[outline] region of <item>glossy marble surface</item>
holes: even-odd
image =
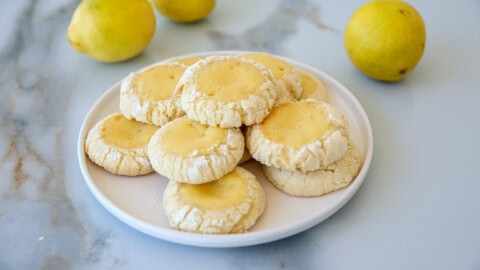
[[[256,1],[219,1],[216,10],[206,21],[191,25],[177,25],[158,17],[155,38],[145,52],[133,60],[118,64],[100,64],[72,50],[65,38],[66,28],[78,1],[16,1],[0,1],[0,210],[0,269],[480,269],[480,178],[477,170],[480,165],[480,89],[478,85],[480,5],[477,1],[411,1],[424,17],[427,29],[427,43],[424,57],[413,73],[400,83],[392,84],[376,82],[365,77],[352,66],[343,49],[342,34],[350,15],[362,3],[357,1],[306,1],[302,0]],[[84,117],[96,99],[109,87],[132,71],[165,58],[181,54],[222,49],[260,50],[287,56],[319,68],[337,79],[352,91],[364,106],[372,123],[375,139],[374,159],[365,183],[355,197],[339,212],[321,224],[297,236],[265,245],[233,249],[202,249],[167,243],[139,233],[114,218],[90,194],[81,176],[76,157],[77,135]]]

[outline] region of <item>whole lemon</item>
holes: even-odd
[[[159,12],[166,17],[171,20],[177,22],[185,23],[197,21],[203,19],[209,15],[215,6],[215,0],[152,0],[152,1]]]
[[[150,3],[145,0],[84,0],[77,8],[74,13],[70,24],[68,28],[67,38],[74,49],[96,60],[104,62],[116,62],[125,60],[133,57],[139,54],[150,43],[155,31],[155,15]]]
[[[424,52],[426,37],[425,25],[421,16],[411,5],[403,1],[397,0],[375,0],[367,3],[356,10],[350,19],[344,35],[345,48],[349,57],[355,66],[366,75],[374,79],[392,82],[397,81],[401,79],[413,70],[421,58]]]

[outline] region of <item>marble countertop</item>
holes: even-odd
[[[17,0],[0,2],[0,228],[0,269],[397,269],[480,269],[480,177],[477,171],[480,166],[480,90],[479,86],[480,42],[480,3],[473,1],[411,1],[424,17],[427,30],[427,42],[425,54],[415,71],[396,85],[369,80],[354,68],[344,52],[342,34],[350,15],[363,1],[298,1],[294,0],[264,1],[219,1],[216,10],[206,21],[191,25],[177,25],[158,17],[156,37],[142,55],[120,65],[98,63],[72,50],[65,37],[67,25],[78,1],[62,0]],[[286,56],[314,66],[333,76],[349,88],[365,107],[372,123],[375,141],[373,162],[365,183],[352,200],[331,218],[303,233],[277,242],[246,248],[224,249],[203,249],[168,243],[139,233],[116,219],[96,201],[85,185],[77,162],[76,143],[80,126],[88,110],[103,92],[131,71],[168,57],[188,53],[224,49],[261,50]]]

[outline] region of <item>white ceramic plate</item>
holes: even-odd
[[[100,120],[111,113],[119,112],[119,94],[120,82],[111,87],[94,105],[86,116],[80,131],[78,143],[78,155],[81,171],[89,188],[97,200],[116,217],[130,226],[144,233],[160,239],[177,243],[195,246],[210,247],[234,247],[254,245],[273,241],[293,235],[308,229],[324,220],[341,208],[356,192],[364,181],[372,158],[373,142],[372,130],[366,113],[355,97],[342,85],[334,79],[322,72],[314,68],[290,59],[284,58],[288,62],[299,69],[307,71],[317,76],[325,85],[329,93],[330,101],[346,115],[349,121],[351,137],[361,153],[363,165],[358,175],[351,185],[345,188],[320,197],[310,198],[291,197],[276,189],[263,175],[260,164],[255,161],[249,161],[241,166],[255,174],[263,187],[267,196],[267,205],[263,215],[249,232],[241,234],[221,235],[206,235],[177,231],[170,227],[166,218],[162,205],[163,192],[168,180],[164,177],[154,173],[145,176],[135,177],[126,177],[111,174],[90,162],[84,152],[84,141],[89,130]],[[192,56],[227,55],[242,53],[235,51],[222,51],[185,55]]]

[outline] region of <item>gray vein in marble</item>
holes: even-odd
[[[61,256],[57,256],[53,255],[55,256],[46,256],[44,260],[44,264],[42,268],[42,270],[59,269],[70,269],[71,267],[70,263],[62,258]]]
[[[112,255],[111,252],[109,254],[105,254],[106,250],[111,250],[112,243],[115,236],[113,232],[104,232],[98,234],[96,239],[91,243],[90,250],[85,259],[85,263],[91,265],[95,265],[100,263],[106,264],[102,259],[106,255]],[[111,267],[115,266],[116,267],[124,266],[127,262],[123,256],[112,256],[108,263]]]
[[[314,24],[318,29],[331,31],[335,33],[339,33],[339,31],[325,24],[319,17],[320,8],[316,5],[305,0],[282,0],[266,20],[238,35],[233,35],[216,31],[210,31],[209,35],[215,44],[215,50],[240,50],[263,51],[277,54],[281,54],[283,50],[282,43],[297,32],[297,25],[299,20],[303,18]]]
[[[11,38],[10,42],[0,54],[0,60],[3,66],[0,72],[0,93],[3,97],[0,101],[0,139],[0,167],[1,171],[0,190],[2,201],[0,208],[0,238],[3,242],[0,246],[0,269],[66,269],[86,258],[95,260],[106,246],[108,235],[89,236],[65,187],[63,135],[64,114],[67,109],[72,86],[63,78],[57,76],[59,67],[49,62],[49,57],[56,53],[52,50],[52,41],[57,33],[65,34],[66,25],[78,1],[71,1],[44,16],[36,14],[38,8],[47,3],[33,0],[28,3],[27,7],[18,18],[16,35]],[[31,254],[20,254],[14,250],[18,247],[30,246]],[[44,241],[38,241],[39,235],[45,236]],[[44,258],[45,249],[51,255]]]

